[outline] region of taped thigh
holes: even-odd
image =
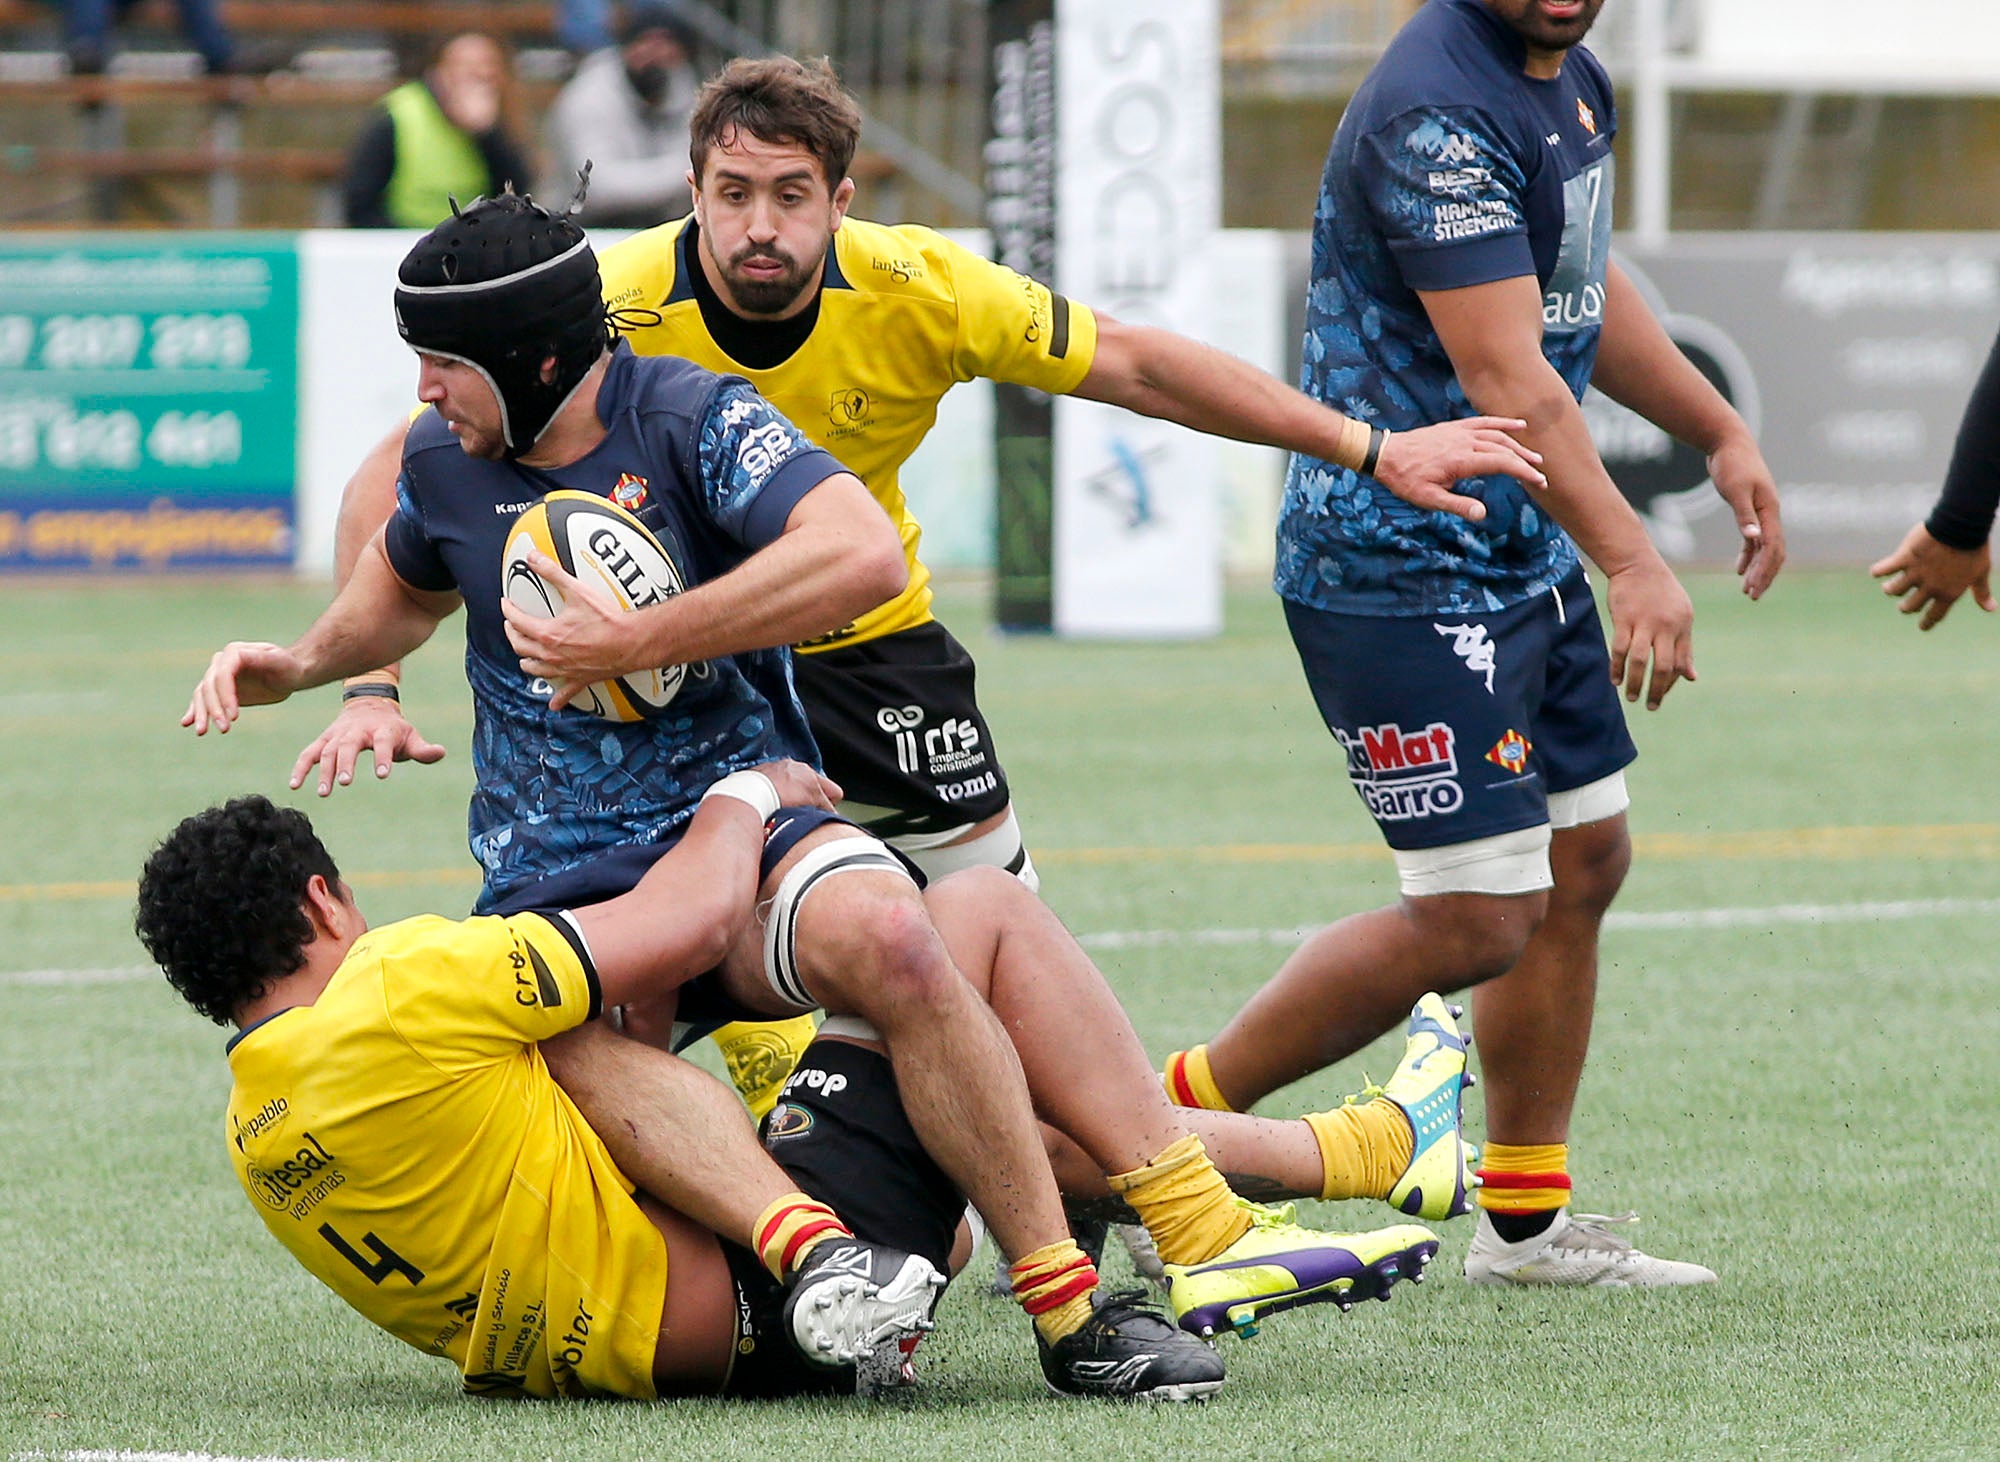
[[[782,1000],[800,1010],[817,1008],[817,1003],[805,988],[798,966],[796,944],[799,912],[806,895],[823,880],[847,872],[889,872],[916,883],[897,856],[873,838],[845,837],[821,843],[807,851],[784,876],[770,903],[765,925],[764,974],[769,984]]]

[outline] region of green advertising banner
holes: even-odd
[[[290,235],[195,234],[160,240],[48,236],[0,240],[0,569],[290,567],[293,558],[300,272]]]

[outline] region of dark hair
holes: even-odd
[[[697,32],[677,6],[665,0],[636,0],[624,10],[617,32],[617,39],[621,46],[629,45],[644,35],[656,32],[670,37],[690,59],[695,55],[698,43]]]
[[[837,187],[848,173],[858,144],[862,120],[858,105],[841,85],[829,62],[823,57],[808,63],[786,56],[734,59],[702,87],[690,118],[690,160],[698,185],[702,179],[709,150],[726,145],[740,130],[768,143],[790,143],[806,149],[820,164],[830,189]]]
[[[239,797],[186,819],[151,853],[140,878],[134,925],[137,935],[177,991],[199,1012],[219,1024],[226,1024],[240,1006],[260,995],[270,982],[300,969],[315,931],[303,908],[307,884],[317,874],[337,889],[339,872],[305,815],[254,795]]]

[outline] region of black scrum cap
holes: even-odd
[[[508,457],[518,456],[532,446],[608,345],[609,331],[596,259],[583,231],[567,213],[551,213],[523,195],[482,198],[442,222],[416,244],[400,265],[394,303],[399,332],[414,350],[467,363],[484,374],[499,400]],[[541,362],[552,355],[559,363],[553,382],[541,380]]]

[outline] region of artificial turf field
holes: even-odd
[[[224,1033],[188,1012],[143,961],[129,928],[131,881],[147,850],[179,817],[240,790],[283,791],[292,756],[332,711],[330,692],[250,714],[229,737],[196,741],[175,723],[209,651],[228,638],[291,638],[325,599],[319,586],[47,583],[0,587],[0,807],[0,1298],[0,1459],[170,1454],[321,1459],[743,1457],[1357,1457],[1989,1456],[2000,1454],[2000,1244],[1993,1172],[2000,1155],[2000,1025],[1993,948],[2000,931],[2000,627],[1967,607],[1923,637],[1854,574],[1793,573],[1754,607],[1724,577],[1696,577],[1698,683],[1634,720],[1636,865],[1608,929],[1595,1044],[1571,1147],[1580,1209],[1645,1213],[1644,1244],[1718,1269],[1719,1285],[1668,1293],[1494,1293],[1457,1279],[1471,1221],[1450,1223],[1432,1281],[1344,1317],[1327,1307],[1274,1318],[1255,1341],[1226,1340],[1231,1382],[1209,1406],[1143,1409],[1045,1398],[1024,1319],[968,1276],[949,1293],[914,1394],[882,1404],[514,1403],[462,1399],[450,1369],[377,1333],[311,1282],[269,1239],[230,1176],[221,1142]],[[1154,1056],[1213,1033],[1307,926],[1390,897],[1388,863],[1313,714],[1268,591],[1233,594],[1227,635],[1195,645],[1078,645],[986,634],[980,594],[959,586],[942,608],[980,660],[985,702],[1051,902],[1099,957]],[[475,888],[463,842],[468,716],[453,627],[410,666],[405,703],[452,757],[311,806],[324,837],[374,919],[466,908]],[[1394,1064],[1389,1042],[1264,1104],[1274,1114],[1323,1103]],[[1310,1221],[1347,1228],[1391,1221],[1381,1205],[1302,1205]]]

